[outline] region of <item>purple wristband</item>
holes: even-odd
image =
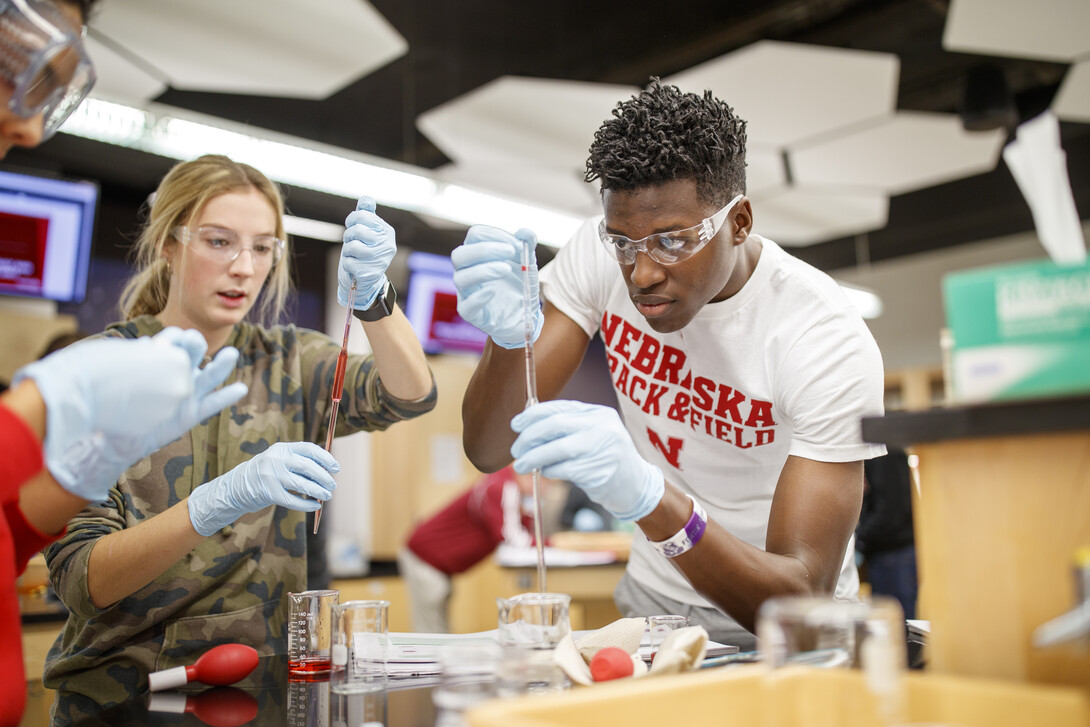
[[[696,545],[702,537],[705,531],[707,523],[707,514],[699,503],[690,495],[689,497],[693,504],[693,512],[683,529],[665,541],[650,541],[648,542],[667,558],[674,558],[686,552]]]

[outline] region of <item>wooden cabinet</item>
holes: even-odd
[[[461,405],[464,393],[478,361],[476,356],[443,355],[428,358],[437,382],[438,398],[436,408],[426,415],[396,424],[386,431],[371,434],[372,470],[372,559],[393,561],[416,520],[435,511],[471,485],[480,475],[465,456],[462,444]]]
[[[864,439],[912,449],[919,456],[919,486],[913,502],[920,583],[921,614],[931,621],[927,669],[940,673],[1076,686],[1090,688],[1090,653],[1080,644],[1035,649],[1032,635],[1038,626],[1076,607],[1077,599],[1072,569],[1076,550],[1090,542],[1090,395],[1071,398],[982,405],[895,414],[863,421]]]

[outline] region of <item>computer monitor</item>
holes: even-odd
[[[426,353],[458,352],[479,353],[483,351],[487,336],[457,314],[457,292],[453,282],[453,268],[449,257],[419,251],[410,253],[408,260],[409,270],[408,289],[404,310]]]
[[[42,298],[63,302],[82,302],[85,295],[99,189],[94,182],[59,179],[0,170],[0,294]]]

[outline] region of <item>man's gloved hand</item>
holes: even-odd
[[[240,382],[215,390],[233,370],[239,351],[228,346],[204,370],[198,369],[207,346],[200,332],[171,327],[148,339],[99,339],[72,345],[17,371],[15,381],[33,379],[46,405],[45,465],[60,485],[73,494],[92,501],[103,500],[126,468],[177,438],[203,420],[246,395],[247,386]]]
[[[524,284],[522,272],[523,248],[527,242],[530,246],[530,285],[533,309],[535,317],[531,341],[535,341],[540,334],[544,320],[540,305],[535,233],[523,228],[513,235],[494,227],[479,225],[470,228],[463,244],[452,252],[451,259],[455,270],[453,278],[458,294],[457,310],[461,317],[491,337],[495,343],[507,349],[521,348],[525,346],[526,325],[525,320]]]
[[[330,473],[339,471],[340,465],[326,450],[310,442],[278,442],[248,461],[237,466],[230,471],[194,489],[187,500],[191,523],[198,533],[207,536],[232,523],[244,514],[261,510],[271,505],[279,505],[299,511],[313,511],[318,509],[323,501],[330,499],[336,484]]]
[[[374,199],[368,196],[359,197],[356,210],[347,216],[338,272],[338,301],[343,306],[347,305],[349,292],[354,279],[358,285],[353,308],[360,310],[370,308],[382,293],[387,281],[386,271],[396,253],[395,230],[375,213],[376,205]]]
[[[513,418],[512,427],[519,435],[511,449],[515,471],[525,473],[539,468],[545,477],[570,481],[585,491],[588,496],[620,520],[635,521],[651,514],[664,495],[664,479],[661,470],[640,457],[617,412],[609,407],[564,400],[556,400],[533,405]]]

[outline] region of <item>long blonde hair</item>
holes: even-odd
[[[171,239],[174,228],[188,224],[211,199],[225,193],[255,189],[267,199],[276,213],[276,237],[286,239],[283,223],[284,203],[278,186],[256,169],[221,155],[205,155],[194,160],[176,164],[161,181],[150,206],[148,217],[135,246],[133,256],[137,271],[124,287],[118,304],[124,319],[129,320],[145,314],[156,315],[164,309],[170,292],[170,264],[162,252]],[[263,322],[274,323],[280,319],[291,290],[290,247],[286,245],[282,256],[269,273],[258,309],[258,315]]]

